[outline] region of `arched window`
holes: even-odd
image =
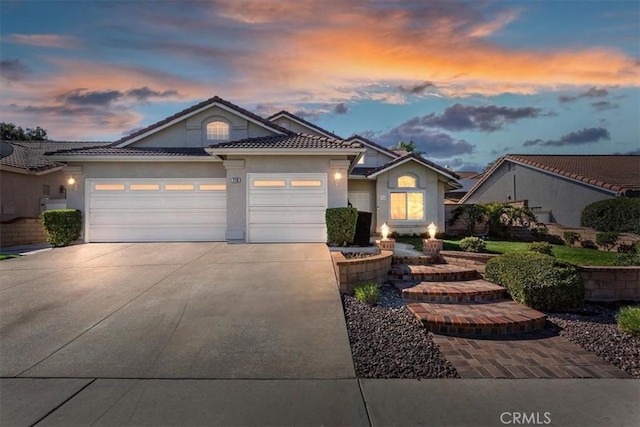
[[[408,175],[403,175],[398,178],[397,182],[397,186],[401,188],[415,188],[416,186],[416,178],[412,176]]]
[[[223,141],[229,139],[229,124],[218,120],[207,123],[206,128],[207,141]]]

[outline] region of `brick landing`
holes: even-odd
[[[518,333],[543,329],[546,323],[546,316],[542,313],[511,300],[501,300],[492,302],[480,303],[458,304],[423,303],[409,303],[406,307],[430,332],[452,335],[493,335]]]
[[[549,330],[543,330],[534,332],[491,339],[476,339],[433,334],[433,339],[446,359],[454,366],[462,378],[632,378],[626,372],[614,366]]]
[[[478,275],[477,271],[473,269],[446,264],[419,265],[393,264],[389,276],[390,279],[417,281],[451,281],[470,280],[477,279]]]
[[[404,300],[411,301],[445,303],[483,302],[501,300],[506,298],[506,292],[505,288],[482,279],[451,282],[423,282],[415,286],[403,286],[404,282],[397,287],[401,292]]]

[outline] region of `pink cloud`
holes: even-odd
[[[54,34],[14,34],[9,35],[7,38],[9,42],[17,44],[42,47],[46,47],[68,49],[80,48],[82,44],[77,38],[70,36]]]

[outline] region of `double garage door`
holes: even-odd
[[[227,228],[227,202],[226,179],[87,179],[87,241],[96,242],[206,241],[224,241]],[[247,174],[247,233],[249,242],[326,242],[325,210],[327,206],[327,185],[326,174]]]
[[[93,242],[198,241],[225,241],[226,223],[226,179],[88,179],[87,183],[88,207],[87,240]]]

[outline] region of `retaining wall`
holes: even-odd
[[[41,220],[38,218],[18,218],[6,222],[0,223],[0,247],[5,247],[37,243],[42,243],[47,241],[47,236],[42,227]]]
[[[345,294],[353,294],[355,287],[362,283],[374,281],[381,285],[387,280],[389,270],[390,270],[393,252],[389,251],[382,251],[381,254],[359,259],[347,259],[340,251],[332,251],[331,254],[337,282],[340,293]]]

